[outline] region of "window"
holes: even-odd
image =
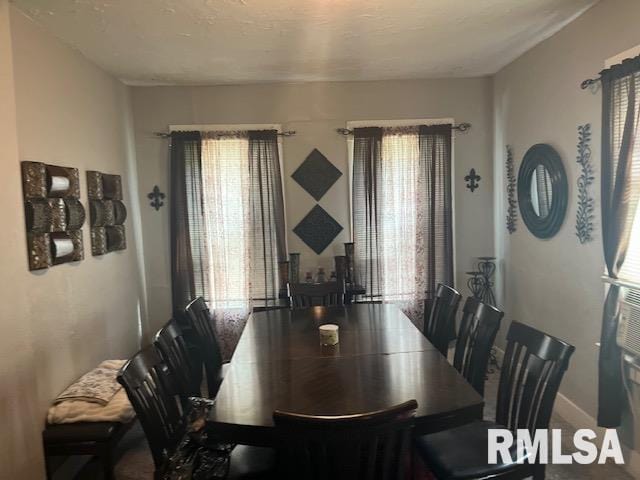
[[[425,298],[431,298],[439,282],[453,285],[453,212],[451,183],[452,161],[452,122],[442,124],[355,128],[352,149],[352,229],[356,255],[356,271],[360,281],[367,289],[366,297],[399,304],[416,322],[421,322]]]
[[[266,306],[278,303],[280,281],[278,264],[286,255],[283,193],[278,138],[276,130],[222,130],[200,127],[202,131],[193,131],[194,127],[172,127],[180,132],[172,134],[172,189],[176,193],[172,209],[172,248],[174,305],[183,305],[195,296],[204,296],[212,309],[246,309],[252,306]]]

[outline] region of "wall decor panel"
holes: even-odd
[[[21,165],[22,169],[23,189],[29,261],[29,270],[39,270],[63,263],[83,260],[84,252],[81,228],[85,220],[85,209],[80,200],[80,190],[78,169],[47,164],[39,162],[23,161]]]
[[[126,249],[126,239],[124,223],[127,217],[127,211],[122,199],[122,181],[119,175],[106,174],[95,171],[87,171],[87,184],[90,207],[91,241],[92,245],[92,255],[97,256],[112,252]]]

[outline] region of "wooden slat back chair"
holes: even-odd
[[[453,288],[443,284],[438,284],[435,297],[431,302],[425,301],[425,319],[423,333],[446,358],[448,350],[449,343],[455,336],[455,322],[456,312],[462,295]],[[426,309],[430,304],[430,310]]]
[[[484,390],[487,368],[492,347],[504,313],[492,306],[485,304],[473,297],[469,297],[465,302],[456,344],[454,358],[454,366],[465,378],[481,396],[484,396]]]
[[[554,402],[562,379],[574,351],[575,347],[561,340],[521,323],[513,322],[507,336],[507,347],[503,361],[498,392],[496,410],[496,422],[515,432],[516,429],[527,429],[532,433],[537,429],[544,429],[548,428]]]
[[[196,337],[203,362],[204,362],[209,396],[209,398],[215,398],[223,378],[222,373],[223,360],[218,341],[215,334],[213,320],[205,301],[202,297],[198,297],[187,305],[185,309],[186,313]]]
[[[175,395],[175,388],[167,367],[162,361],[157,351],[153,348],[148,348],[135,354],[123,367],[118,374],[117,380],[123,386],[141,424],[150,448],[156,469],[161,469],[169,456],[173,453],[185,430],[185,425],[180,407]]]
[[[376,480],[380,479],[397,480],[404,479],[405,471],[408,461],[414,415],[417,405],[416,400],[412,400],[385,410],[363,414],[334,417],[317,417],[279,411],[273,412],[277,435],[278,478],[287,479],[326,480]]]
[[[288,283],[288,294],[292,308],[307,308],[313,306],[341,306],[345,305],[345,287],[344,282],[339,281],[337,282],[328,282],[316,284],[296,283]]]
[[[163,361],[168,367],[176,382],[180,397],[185,403],[190,396],[201,396],[202,366],[199,355],[195,355],[192,348],[187,341],[181,329],[175,320],[170,320],[156,335],[154,339],[154,345],[158,350]]]
[[[533,476],[534,480],[545,479],[545,465],[528,461],[528,453],[519,453],[515,442],[509,449],[511,460],[503,460],[499,454],[497,464],[488,464],[487,458],[489,431],[495,429],[508,429],[515,433],[517,429],[528,429],[533,439],[536,430],[548,428],[554,402],[562,379],[575,348],[567,343],[521,323],[513,322],[507,336],[507,346],[501,371],[497,401],[496,422],[478,420],[452,429],[417,437],[414,442],[415,448],[436,478],[445,478],[451,480],[463,480],[471,478],[485,478],[510,480],[523,479]]]

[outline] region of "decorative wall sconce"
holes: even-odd
[[[469,174],[464,177],[464,180],[467,182],[466,187],[467,188],[472,192],[479,187],[478,181],[482,180],[480,176],[476,174],[476,172],[474,168],[472,168],[469,173]]]
[[[161,192],[159,188],[156,184],[153,188],[152,192],[147,194],[148,199],[152,200],[150,204],[157,212],[164,204],[163,200],[164,200],[166,196],[163,192]]]
[[[84,254],[82,232],[81,228],[85,219],[85,209],[79,200],[80,196],[79,175],[78,170],[74,168],[49,165],[43,163],[26,161],[21,163],[29,261],[29,270],[39,270],[63,263],[83,260]]]
[[[127,215],[127,211],[123,201],[122,184],[120,175],[110,175],[95,171],[87,171],[88,194],[90,205],[90,214],[92,255],[97,256],[111,252],[126,249],[125,222]]]

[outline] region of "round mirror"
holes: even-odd
[[[559,155],[551,146],[544,144],[537,144],[530,148],[524,156],[518,175],[518,199],[523,220],[530,231],[539,238],[550,238],[558,231],[564,219],[567,203],[567,181],[566,174]]]

